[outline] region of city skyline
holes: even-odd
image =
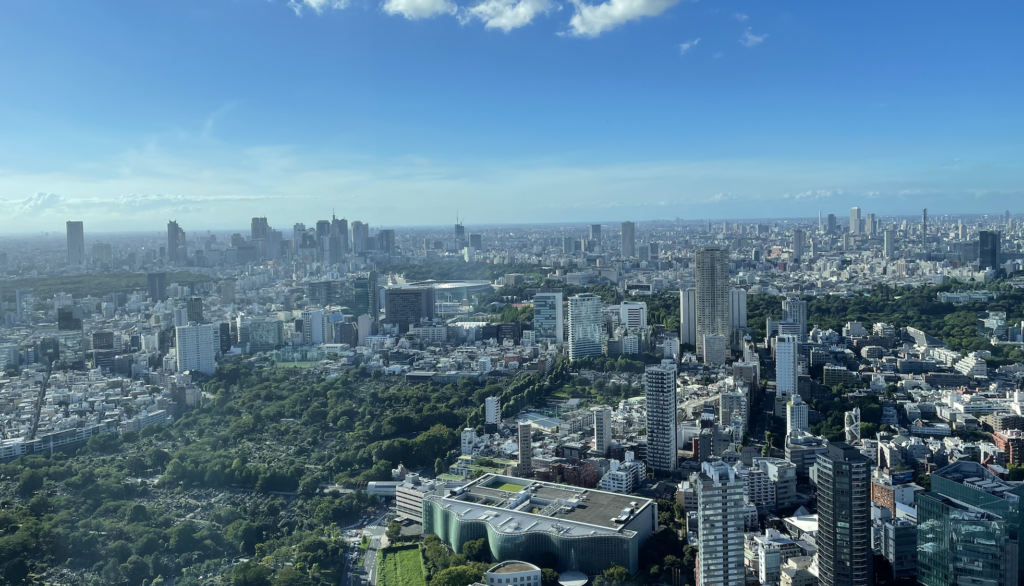
[[[410,20],[389,0],[381,10],[313,0],[300,2],[192,3],[103,11],[75,5],[56,12],[36,3],[5,5],[0,14],[0,69],[14,90],[0,97],[0,119],[5,121],[0,178],[1,231],[42,232],[57,220],[76,217],[103,231],[172,219],[205,230],[246,223],[250,208],[288,224],[330,205],[376,225],[443,224],[457,212],[474,222],[630,218],[637,223],[665,217],[728,218],[739,208],[749,217],[804,215],[806,206],[823,202],[872,208],[878,214],[913,213],[926,206],[935,214],[980,207],[999,211],[1021,197],[1021,112],[1015,106],[1023,78],[1011,22],[1020,22],[1021,6],[963,10],[949,2],[930,6],[925,27],[914,5],[886,6],[886,16],[803,2],[781,7],[744,2],[728,7],[686,2],[581,3],[558,10],[549,2],[461,4],[442,0],[443,12]],[[527,11],[521,27],[484,26],[512,9]],[[155,38],[189,38],[188,48],[151,42]],[[572,34],[578,24],[599,22],[594,35]],[[516,202],[497,213],[491,201]]]

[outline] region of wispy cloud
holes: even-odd
[[[945,161],[938,166],[948,167],[951,166],[955,166],[959,164],[960,163],[960,159],[956,158]]]
[[[740,12],[738,12],[734,14],[734,18],[740,22],[744,22],[748,20],[749,16],[747,14]]]
[[[458,6],[449,0],[386,0],[382,5],[384,12],[391,15],[399,15],[411,20],[425,19],[445,14],[452,15],[457,14]]]
[[[658,16],[681,0],[611,0],[598,4],[587,4],[580,0],[571,0],[576,10],[569,24],[569,30],[565,32],[571,36],[586,37],[594,37],[628,22],[646,17]]]
[[[476,18],[484,23],[485,28],[492,29],[499,29],[506,33],[529,24],[536,16],[547,13],[554,9],[561,9],[561,5],[556,5],[549,0],[486,0],[472,7],[460,9],[459,14],[459,21],[464,24]]]
[[[322,13],[327,9],[346,9],[349,5],[349,0],[289,0],[288,5],[297,15],[301,16],[304,9],[309,9],[318,14]]]
[[[695,40],[689,41],[683,43],[679,45],[680,54],[683,55],[687,54],[690,50],[698,44],[701,38],[696,38]]]
[[[237,104],[235,101],[231,101],[224,104],[208,116],[203,126],[202,137],[208,139],[212,137],[212,135],[215,123],[222,117],[234,109]]]
[[[794,194],[788,194],[783,195],[783,199],[802,200],[816,200],[829,199],[835,196],[839,196],[845,193],[841,190],[810,190]]]
[[[761,44],[768,36],[768,34],[758,35],[753,34],[751,28],[747,28],[741,37],[739,42],[746,47],[750,48]]]

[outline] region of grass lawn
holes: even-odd
[[[499,486],[493,487],[498,490],[501,490],[509,492],[518,492],[524,489],[526,487],[523,485],[508,483]]]
[[[402,546],[379,550],[378,555],[377,586],[426,586],[425,573],[420,552],[418,546]]]

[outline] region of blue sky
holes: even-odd
[[[83,219],[91,230],[157,229],[174,217],[188,230],[246,226],[252,215],[265,215],[279,228],[336,214],[381,225],[448,224],[458,211],[470,223],[701,219],[844,215],[851,204],[879,214],[981,212],[1024,211],[1024,46],[1023,3],[607,0],[154,0],[143,2],[65,2],[38,0],[0,5],[0,231],[59,230],[66,219]]]

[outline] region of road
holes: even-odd
[[[363,533],[370,538],[369,546],[365,553],[363,566],[363,570],[370,584],[376,584],[376,573],[377,551],[381,545],[381,539],[385,533],[387,524],[387,520],[392,513],[391,509],[386,509],[381,514],[370,521],[365,529]]]

